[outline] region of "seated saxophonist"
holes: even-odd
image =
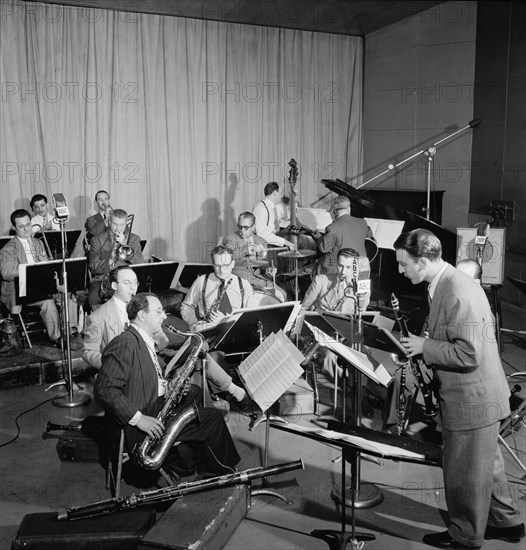
[[[128,221],[128,213],[121,209],[113,209],[108,227],[100,234],[96,235],[92,238],[89,256],[89,269],[92,277],[89,287],[89,293],[88,298],[91,309],[95,310],[105,301],[100,292],[102,282],[108,283],[108,277],[111,270],[118,265],[143,263],[144,259],[141,250],[140,237],[130,231],[132,226]]]
[[[230,315],[234,309],[246,308],[255,306],[252,287],[248,281],[232,273],[235,263],[233,250],[219,244],[211,252],[214,273],[201,276],[194,282],[181,306],[181,315],[192,331],[201,331],[215,326]],[[225,376],[220,386],[215,384],[219,391],[227,392],[240,404],[241,408],[247,405],[250,401],[243,388],[233,383],[231,377],[222,369],[227,367],[222,354],[217,351],[207,355],[209,372],[223,370]]]
[[[116,426],[124,429],[126,448],[135,465],[143,468],[142,473],[162,467],[165,471],[190,476],[193,472],[218,474],[231,473],[240,459],[223,417],[219,411],[213,408],[196,408],[185,401],[183,392],[173,391],[179,388],[165,380],[155,352],[154,336],[160,332],[166,316],[158,297],[150,293],[139,293],[131,298],[126,308],[131,325],[107,345],[102,356],[102,365],[97,377],[94,390],[96,399]],[[165,418],[161,411],[173,405],[175,413],[181,412],[184,421],[174,420],[167,414]],[[189,368],[202,350],[198,345],[195,355],[189,359]],[[192,373],[191,367],[184,377],[190,377]],[[179,381],[179,386],[184,387],[184,381]],[[181,445],[173,446],[172,441]]]

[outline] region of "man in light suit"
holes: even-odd
[[[446,502],[449,514],[448,531],[425,535],[423,539],[425,543],[438,548],[480,548],[485,538],[517,542],[525,536],[524,526],[518,509],[512,498],[505,474],[504,463],[498,444],[500,421],[510,414],[509,399],[510,393],[499,355],[491,310],[483,289],[472,278],[442,260],[442,247],[437,237],[427,230],[417,229],[399,236],[394,244],[399,270],[416,285],[424,281],[429,284],[428,291],[431,301],[428,325],[429,338],[411,335],[400,339],[409,356],[422,355],[427,366],[432,368],[438,381],[438,396],[443,437],[443,470]]]
[[[31,220],[29,212],[23,209],[13,211],[10,218],[16,235],[1,249],[0,254],[1,296],[2,301],[12,314],[21,312],[21,307],[17,302],[15,280],[19,275],[19,265],[24,264],[33,264],[49,260],[41,240],[32,239]],[[49,339],[59,347],[61,335],[59,314],[54,299],[48,298],[29,304],[40,306],[40,314],[47,331]]]
[[[159,332],[166,317],[158,297],[150,293],[140,293],[132,297],[126,308],[131,325],[122,333],[111,341],[105,349],[102,358],[102,366],[97,377],[94,390],[96,399],[115,423],[124,429],[126,447],[135,464],[136,458],[132,451],[137,443],[141,443],[146,436],[160,438],[167,428],[157,416],[164,405],[169,389],[156,358],[153,336]],[[220,474],[231,473],[240,459],[227,427],[220,412],[212,408],[198,408],[199,418],[188,423],[178,436],[177,441],[184,442],[194,450],[197,471]],[[174,463],[180,464],[181,458],[176,449],[172,449],[162,467],[169,470]]]
[[[102,362],[102,353],[109,342],[122,333],[129,323],[126,307],[130,300],[136,293],[138,282],[136,275],[130,266],[124,265],[113,269],[110,273],[110,285],[114,292],[112,298],[102,305],[87,318],[84,330],[84,341],[82,357],[85,362],[93,368],[100,369]],[[163,349],[168,345],[168,339],[162,330],[153,337],[159,351]]]

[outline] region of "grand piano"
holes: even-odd
[[[331,180],[326,178],[321,182],[332,192],[346,196],[351,200],[351,210],[354,217],[365,218],[395,219],[404,221],[404,232],[419,228],[427,229],[432,232],[440,239],[443,249],[443,258],[454,266],[456,262],[456,233],[451,231],[432,221],[419,215],[395,206],[384,204],[374,199],[365,191],[355,189],[350,185],[339,179]],[[391,293],[395,293],[404,307],[410,309],[425,305],[425,284],[413,285],[409,280],[399,273],[394,251],[382,249],[371,264],[372,294],[371,299],[374,304],[383,301],[388,305]]]

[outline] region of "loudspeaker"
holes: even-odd
[[[505,238],[505,229],[501,228],[490,228],[488,237],[482,251],[482,284],[502,284],[504,279]],[[477,228],[457,228],[457,263],[461,260],[468,259],[477,261],[478,254],[480,246],[476,244],[477,232]]]

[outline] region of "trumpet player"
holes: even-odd
[[[163,322],[166,318],[162,305],[155,294],[140,293],[132,297],[126,308],[131,326],[108,344],[102,356],[102,365],[95,383],[95,397],[116,425],[124,428],[126,446],[132,460],[138,466],[133,449],[137,443],[142,443],[145,437],[160,438],[168,427],[157,417],[164,404],[168,383],[164,378],[156,357],[154,346],[154,336],[161,331]],[[173,448],[162,467],[179,475],[190,475],[196,470],[200,473],[208,472],[216,474],[232,473],[240,458],[221,413],[213,408],[199,408],[200,422],[194,421],[182,431],[178,440],[182,444]]]
[[[119,265],[142,263],[144,260],[141,249],[139,236],[126,230],[128,216],[127,212],[121,209],[116,209],[112,211],[109,225],[101,234],[94,236],[91,242],[89,257],[89,267],[92,278],[90,284],[88,297],[90,306],[94,311],[104,301],[99,294],[102,279],[109,276],[110,271]]]
[[[0,253],[1,295],[2,301],[12,314],[21,312],[21,306],[16,303],[16,292],[14,280],[18,277],[20,264],[32,264],[49,260],[42,242],[32,238],[31,217],[27,210],[22,209],[12,212],[10,219],[16,235],[3,247]],[[40,314],[47,331],[49,338],[54,345],[60,346],[61,335],[59,315],[54,299],[47,298],[28,305],[35,305],[40,307]]]

